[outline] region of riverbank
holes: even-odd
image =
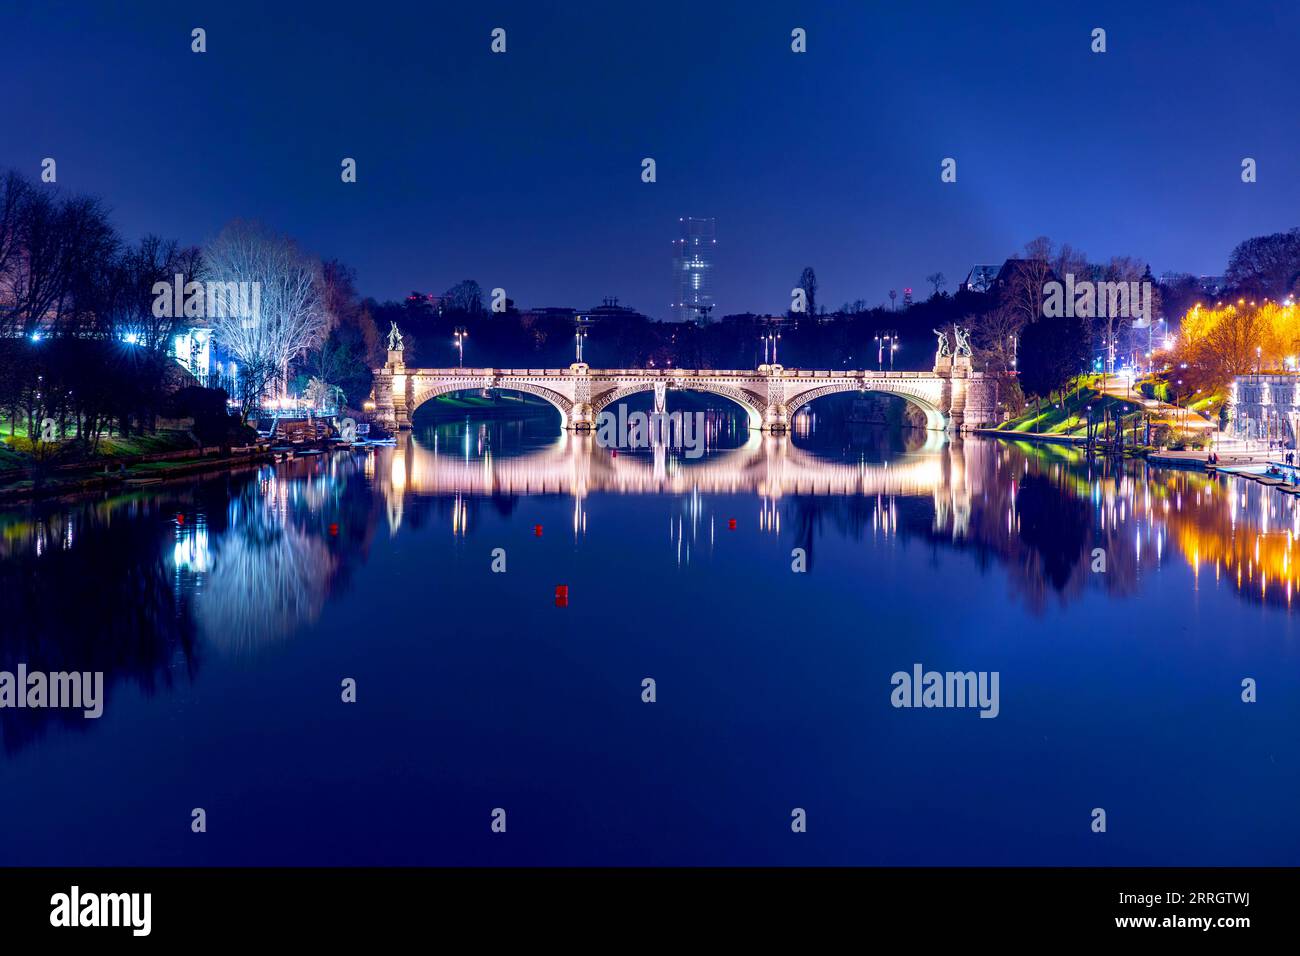
[[[1013,441],[1022,441],[1079,446],[1085,445],[1086,441],[1083,437],[1073,435],[1012,431],[1004,429],[982,428],[974,428],[969,431],[979,435]]]
[[[1232,450],[1224,450],[1218,446],[1213,450],[1217,457],[1216,470],[1221,473],[1238,475],[1260,481],[1261,471],[1257,472],[1250,469],[1262,469],[1271,464],[1286,468],[1283,458],[1284,452],[1228,446]],[[1165,467],[1206,471],[1209,467],[1210,450],[1181,450],[1155,449],[1129,445],[1125,449],[1133,457],[1140,457],[1149,464]],[[982,436],[1011,441],[1065,445],[1081,448],[1086,445],[1086,439],[1079,436],[1008,431],[1004,429],[975,428],[970,431]],[[1289,483],[1276,479],[1270,479],[1262,483],[1282,486]]]
[[[0,468],[0,505],[22,504],[30,501],[73,496],[105,490],[114,490],[158,483],[167,480],[273,460],[287,453],[275,449],[267,442],[237,448],[203,447],[148,454],[112,456],[43,467],[29,462],[17,467]]]

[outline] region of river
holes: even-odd
[[[801,419],[792,436],[751,436],[733,416],[710,412],[708,451],[696,461],[663,449],[613,453],[589,436],[564,435],[555,416],[527,411],[515,416],[429,416],[395,447],[332,454],[65,503],[0,512],[0,669],[103,672],[103,716],[37,707],[0,709],[0,862],[7,864],[817,864],[1300,865],[1300,665],[1294,621],[1297,500],[1249,481],[1130,464],[1089,466],[1075,451]],[[997,674],[997,706],[898,706],[898,674]]]

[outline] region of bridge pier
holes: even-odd
[[[375,371],[372,399],[375,403],[375,414],[378,421],[383,427],[393,433],[410,428],[410,411],[408,403],[408,390],[411,382],[404,363],[403,350],[389,350],[386,366]]]
[[[760,430],[775,434],[786,433],[789,429],[789,413],[785,403],[770,404],[765,410],[762,416]]]
[[[563,426],[566,430],[583,431],[590,431],[595,427],[594,423],[595,417],[590,403],[575,405],[564,417]]]

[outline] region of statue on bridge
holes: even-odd
[[[401,334],[395,321],[391,322],[391,329],[388,338],[388,351],[402,352],[404,348]]]
[[[936,329],[932,331],[936,334],[938,342],[938,346],[936,354],[936,360],[941,358],[950,356],[951,354],[947,333]]]
[[[970,330],[961,328],[959,325],[954,325],[954,335],[956,339],[957,353],[958,356],[970,357],[972,353],[970,342]]]

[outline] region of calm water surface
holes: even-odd
[[[1296,501],[1251,482],[1133,465],[1089,468],[1073,452],[807,422],[790,438],[750,436],[731,418],[713,415],[713,447],[697,462],[655,452],[611,454],[547,415],[427,421],[398,447],[326,456],[60,506],[0,512],[0,669],[103,670],[107,700],[100,720],[51,710],[0,710],[0,864],[1300,864],[1300,663],[1294,619]],[[890,676],[918,662],[927,669],[1000,672],[1000,716],[981,720],[974,709],[893,709]],[[507,809],[508,833],[489,832],[494,807]],[[1090,832],[1092,808],[1106,808],[1108,833]],[[808,812],[808,833],[790,833],[793,807]],[[208,833],[190,832],[192,808],[207,810]],[[1258,680],[1258,704],[1240,701],[1245,677]],[[357,703],[340,702],[342,679],[357,680]],[[791,573],[793,548],[805,549],[808,573]],[[657,703],[642,703],[642,678],[657,681]],[[491,572],[495,548],[505,549],[507,573]],[[555,607],[555,586],[569,586],[569,607]],[[1091,571],[1096,548],[1105,549],[1106,572]]]

